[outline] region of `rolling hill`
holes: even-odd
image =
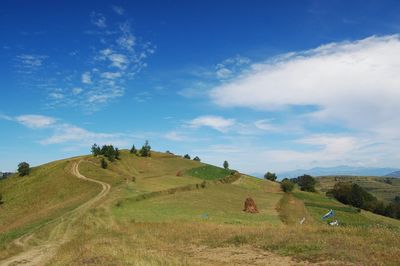
[[[100,157],[82,156],[49,163],[35,168],[29,176],[21,177],[15,175],[0,181],[0,191],[5,202],[0,205],[0,265],[222,265],[231,264],[240,265],[259,264],[263,265],[328,264],[400,264],[400,248],[397,244],[400,237],[400,221],[363,211],[359,212],[319,193],[309,193],[296,190],[292,193],[283,193],[278,183],[256,178],[169,154],[153,152],[151,157],[140,157],[123,150],[120,159],[109,163],[107,169],[100,168]],[[328,209],[334,209],[341,226],[332,227],[320,218]],[[241,211],[246,197],[253,197],[260,213],[252,214]],[[304,217],[305,223],[299,223]]]
[[[321,191],[325,192],[330,189],[334,186],[336,182],[341,181],[350,181],[356,183],[375,196],[379,199],[387,201],[393,201],[396,196],[400,196],[400,179],[391,177],[386,177],[364,176],[325,176],[323,177],[318,177],[319,185]]]
[[[314,176],[330,176],[337,175],[360,176],[383,176],[391,172],[397,171],[400,169],[392,168],[385,168],[363,167],[352,166],[340,165],[342,166],[326,167],[317,167],[309,169],[300,169],[292,171],[282,172],[277,175],[281,178],[287,177],[294,178],[304,174],[308,174]]]

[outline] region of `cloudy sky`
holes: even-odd
[[[91,144],[113,144],[121,148],[128,148],[133,144],[140,146],[147,138],[155,150],[198,156],[205,162],[221,165],[227,159],[232,168],[247,172],[283,171],[301,168],[342,165],[378,167],[400,167],[400,3],[396,1],[193,1],[31,1],[13,0],[0,2],[0,97],[0,171],[13,171],[21,160],[36,165],[57,159],[89,153]]]

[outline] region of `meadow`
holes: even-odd
[[[246,265],[252,264],[267,265],[321,264],[332,265],[400,265],[400,248],[398,244],[400,237],[400,221],[358,210],[326,197],[323,192],[312,193],[296,190],[292,193],[283,193],[278,183],[241,174],[231,178],[226,178],[230,171],[173,155],[153,152],[152,157],[142,158],[122,150],[121,159],[109,164],[107,169],[100,168],[100,157],[85,156],[56,162],[39,167],[28,177],[31,182],[15,176],[2,183],[0,190],[5,196],[6,201],[1,207],[1,214],[6,220],[2,225],[0,258],[4,261],[21,251],[52,243],[52,254],[40,262],[45,265]],[[83,211],[73,215],[74,219],[65,218],[62,222],[53,222],[34,230],[32,224],[40,223],[66,213],[101,190],[100,186],[72,176],[70,169],[72,163],[80,159],[79,172],[86,177],[96,179],[111,185],[111,189],[105,196]],[[260,212],[255,214],[243,212],[244,201],[248,196],[254,199]],[[320,217],[332,208],[340,226],[330,226]],[[30,213],[28,204],[41,208],[45,207],[50,210],[46,215]],[[32,230],[33,234],[20,247],[15,242],[15,238]],[[15,201],[10,195],[23,185],[25,189],[17,195],[29,201]],[[33,216],[28,221],[22,211],[16,212],[18,205]],[[48,188],[40,194],[33,192],[43,187]],[[43,175],[47,170],[52,172],[51,178]],[[18,234],[10,234],[16,231],[23,230]],[[305,217],[304,224],[298,223]],[[60,236],[64,241],[56,241]]]

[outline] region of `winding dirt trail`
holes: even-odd
[[[112,187],[107,183],[86,177],[79,172],[79,164],[83,161],[81,160],[73,162],[72,174],[78,178],[101,185],[102,189],[97,195],[71,211],[66,213],[59,217],[46,223],[45,225],[56,224],[54,228],[51,231],[48,240],[41,243],[36,246],[32,246],[28,243],[33,239],[35,239],[35,233],[44,226],[35,229],[31,232],[20,237],[13,242],[16,245],[24,247],[24,251],[12,257],[6,259],[0,262],[0,266],[31,265],[43,265],[54,256],[57,250],[61,245],[69,240],[72,233],[74,223],[96,203],[106,196]]]

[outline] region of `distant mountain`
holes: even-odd
[[[347,166],[341,165],[343,166],[327,167],[317,167],[310,169],[299,169],[297,170],[278,173],[279,178],[289,177],[291,178],[299,176],[304,174],[308,174],[314,176],[340,175],[364,176],[384,176],[388,173],[398,173],[400,178],[400,169],[394,168],[385,168],[365,167]]]
[[[388,174],[387,174],[384,176],[391,177],[395,177],[400,178],[400,171],[395,171],[393,172],[392,172]]]

